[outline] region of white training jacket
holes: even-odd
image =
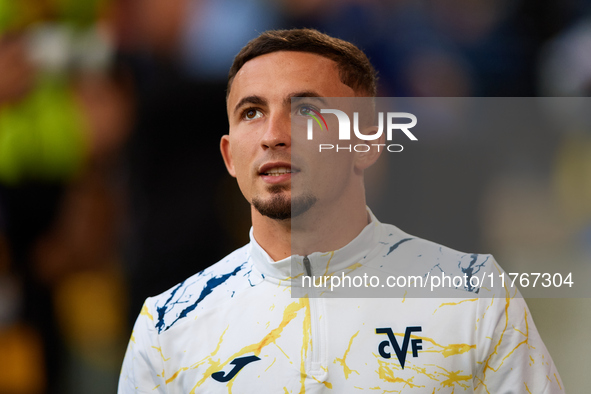
[[[460,286],[454,290],[459,297],[445,298],[414,298],[405,296],[408,289],[392,289],[393,298],[332,298],[327,289],[309,289],[310,297],[292,298],[292,290],[301,285],[302,273],[292,276],[292,267],[308,267],[314,275],[350,277],[381,273],[422,272],[424,276],[440,274],[478,276],[494,275],[497,279],[501,270],[490,255],[465,254],[406,234],[393,226],[380,223],[371,215],[371,222],[350,244],[334,252],[312,254],[306,257],[296,256],[275,263],[251,236],[251,242],[209,268],[193,276],[161,295],[147,299],[134,327],[120,375],[118,394],[145,393],[191,394],[196,393],[358,393],[423,393],[427,394],[474,393],[507,394],[511,393],[538,394],[563,393],[564,389],[558,373],[536,329],[526,304],[516,291],[502,285]]]

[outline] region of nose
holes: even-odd
[[[266,149],[283,149],[291,147],[291,121],[289,112],[287,113],[281,112],[269,116],[268,120],[265,125],[266,129],[261,140],[261,145]]]

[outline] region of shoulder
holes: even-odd
[[[462,252],[422,238],[408,234],[392,225],[382,223],[382,233],[380,243],[380,249],[375,259],[385,266],[396,267],[396,271],[403,271],[426,277],[436,276],[455,277],[463,278],[462,285],[456,288],[478,294],[480,286],[471,284],[479,284],[482,280],[473,279],[470,283],[470,278],[476,276],[480,279],[494,271],[498,266],[492,255],[486,254]]]
[[[151,315],[155,330],[159,334],[167,330],[180,321],[206,308],[210,308],[223,301],[233,297],[235,293],[252,286],[258,282],[260,276],[252,272],[252,263],[250,257],[250,246],[246,245],[227,256],[211,266],[187,279],[159,295],[147,299],[143,312],[147,312]]]

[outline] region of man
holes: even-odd
[[[302,276],[318,274],[324,277],[359,275],[377,272],[397,273],[409,267],[412,272],[429,273],[436,268],[449,274],[501,273],[491,256],[463,254],[406,234],[393,226],[381,224],[366,207],[362,172],[377,160],[380,151],[314,154],[291,126],[303,124],[333,97],[375,97],[375,72],[365,55],[353,45],[312,30],[268,31],[249,43],[236,57],[229,76],[227,104],[230,132],[221,141],[221,152],[230,175],[237,178],[241,191],[252,206],[251,243],[161,295],[147,300],[133,330],[120,379],[119,392],[198,393],[230,392],[303,393],[372,391],[434,393],[562,393],[562,382],[522,300],[506,287],[451,289],[458,298],[323,298],[324,291],[302,288]],[[326,133],[316,133],[322,140],[334,140],[334,120],[326,115]],[[491,293],[486,298],[473,295],[480,290]],[[364,127],[364,134],[375,132],[375,127]],[[302,291],[306,296],[292,297]]]

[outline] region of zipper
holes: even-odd
[[[308,257],[309,256],[304,256],[303,262],[304,266],[307,276],[312,276],[312,271],[310,261]]]
[[[320,317],[322,308],[321,300],[315,297],[308,298],[310,311],[310,323],[312,346],[310,360],[308,366],[308,372],[312,375],[310,376],[318,377],[324,374],[322,368],[321,370],[325,344],[321,321]],[[306,275],[312,277],[312,269],[310,260],[308,256],[304,256],[303,262]],[[316,292],[316,288],[312,288],[312,292]]]

